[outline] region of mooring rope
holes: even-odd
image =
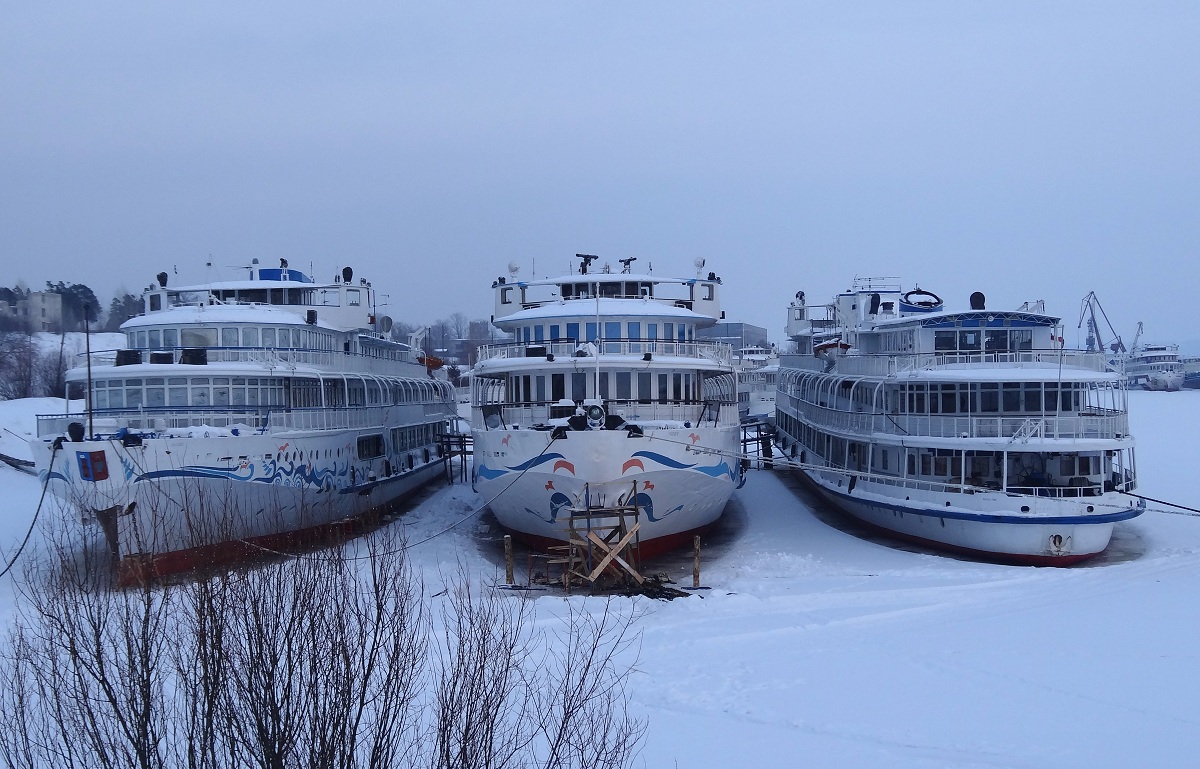
[[[55,457],[61,446],[60,442],[56,441],[52,447],[51,457],[46,472],[46,476],[35,513],[28,529],[18,549],[0,573],[0,578],[6,575],[16,563],[30,539],[35,527],[46,496]]]

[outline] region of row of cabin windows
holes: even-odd
[[[93,409],[176,407],[277,406],[299,408],[371,406],[439,401],[449,398],[448,386],[430,381],[347,376],[322,381],[308,378],[232,377],[153,377],[93,381]]]
[[[889,395],[894,399],[889,408],[891,413],[921,414],[970,414],[985,413],[1039,414],[1045,412],[1078,412],[1088,404],[1088,385],[1073,383],[1059,383],[1025,382],[1021,383],[976,383],[910,384],[902,386]]]
[[[601,330],[605,341],[626,340],[644,342],[687,342],[695,340],[695,327],[689,324],[670,322],[656,323],[605,321],[600,324],[596,322],[556,324],[524,326],[519,331],[520,339],[525,343],[553,342],[562,340],[592,342],[600,341]],[[580,336],[581,327],[585,335]]]
[[[779,427],[801,444],[836,466],[854,470],[951,482],[965,480],[973,482],[998,481],[1002,479],[1002,452],[982,451],[963,451],[949,449],[905,448],[876,445],[873,450],[864,442],[850,441],[821,431],[782,411],[778,416]],[[1021,452],[1009,452],[1009,484],[1044,483],[1052,476],[1063,479],[1100,475],[1104,471],[1101,454],[1075,454],[1045,455]]]
[[[576,372],[568,374],[533,375],[516,375],[508,378],[509,403],[554,403],[565,399],[577,402],[596,397],[602,400],[637,401],[641,403],[664,402],[699,402],[701,398],[701,377],[693,372],[660,373],[641,371],[601,371],[598,376],[599,395],[596,394],[597,374],[593,372]]]
[[[586,299],[599,297],[604,298],[654,298],[656,284],[652,282],[624,281],[606,281],[602,282],[578,282],[559,284],[559,291],[562,299]],[[505,286],[500,289],[500,304],[511,304],[518,295],[525,301],[525,291],[516,286]],[[715,297],[715,283],[699,283],[699,296],[701,300],[712,301]],[[681,284],[685,294],[678,297],[678,301],[689,302],[696,298],[696,287],[685,284]],[[670,294],[682,289],[678,284],[673,292],[668,286],[666,299],[671,300]]]
[[[1091,387],[1084,383],[1032,382],[992,383],[909,383],[886,389],[882,406],[887,413],[919,415],[934,414],[1030,414],[1079,412],[1088,406]],[[876,389],[871,383],[844,381],[835,393],[830,392],[827,379],[811,375],[800,380],[797,395],[801,400],[827,407],[839,407],[834,395],[849,399],[856,409],[863,412],[872,410]]]
[[[394,428],[390,431],[391,451],[393,455],[426,446],[425,461],[429,461],[431,454],[429,447],[435,440],[435,430],[433,425],[419,425],[403,428]],[[357,440],[357,455],[360,460],[367,460],[382,457],[387,453],[383,434],[360,436]]]
[[[356,288],[338,289],[315,289],[290,287],[278,289],[245,289],[215,291],[217,298],[225,302],[297,306],[334,307],[341,306],[342,294],[344,290],[347,306],[361,306],[363,299],[361,290]],[[204,304],[208,297],[198,292],[180,293],[180,304]],[[154,293],[149,296],[149,311],[154,312],[163,310],[163,293]]]
[[[127,332],[127,346],[131,349],[158,349],[232,347],[269,348],[288,348],[331,351],[339,348],[334,334],[310,328],[292,327],[262,327],[252,326],[204,327],[189,327],[140,330]]]
[[[934,352],[972,352],[999,353],[1029,351],[1033,349],[1033,329],[960,329],[958,330],[935,330],[934,335]]]

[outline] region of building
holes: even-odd
[[[740,350],[751,347],[757,347],[768,351],[770,347],[765,328],[742,322],[722,321],[709,328],[698,329],[696,333],[697,338],[727,343],[731,345],[735,353]]]
[[[23,322],[27,323],[29,328],[34,331],[56,331],[61,330],[63,321],[63,298],[61,294],[50,292],[31,292],[27,298],[20,300],[17,304],[17,313]]]

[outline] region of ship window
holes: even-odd
[[[609,399],[609,372],[600,372],[598,375],[599,393],[598,397],[603,400]]]
[[[954,351],[956,348],[956,331],[934,331],[934,347],[935,351]]]
[[[663,339],[670,342],[673,338],[674,332],[674,323],[664,323],[663,326],[664,332]]]
[[[161,346],[161,331],[159,330],[155,329],[148,332],[148,341],[150,349],[159,349]]]
[[[276,346],[276,332],[274,328],[262,328],[262,347],[272,348]]]
[[[1008,352],[1008,334],[1007,330],[989,330],[985,332],[985,352],[996,353]]]
[[[551,400],[555,402],[562,401],[565,397],[565,374],[551,374]]]
[[[979,351],[981,348],[981,336],[979,330],[961,330],[959,334],[958,344],[961,351]]]
[[[162,298],[161,294],[152,294],[149,298],[149,305],[150,311],[159,311],[162,307]]]
[[[580,342],[580,336],[579,329],[580,331],[579,323],[575,322],[570,322],[566,324],[566,334],[568,339],[573,342]]]
[[[179,329],[169,328],[163,330],[163,346],[167,348],[174,348],[179,346]]]
[[[649,372],[638,372],[638,402],[644,404],[649,404],[652,399],[652,379],[653,375]]]
[[[956,412],[956,386],[953,384],[943,384],[941,387],[941,413],[947,414]]]
[[[710,301],[714,299],[714,284],[710,283],[702,284],[703,290],[702,299]]]
[[[616,382],[616,400],[630,400],[632,396],[632,373],[627,371],[622,372],[616,372],[615,376]]]
[[[1013,351],[1027,351],[1032,350],[1032,330],[1028,329],[1015,329],[1010,332],[1010,349]]]
[[[512,287],[505,287],[501,289],[501,304],[510,304],[512,301],[511,297]]]
[[[658,340],[658,323],[647,323],[647,339],[652,340]]]
[[[361,302],[360,295],[360,291],[357,289],[347,289],[347,302],[348,306],[359,306]]]
[[[160,377],[158,378],[150,378],[146,380],[146,405],[150,407],[161,407],[165,405],[165,396],[164,379]]]
[[[682,342],[686,341],[686,329],[684,324],[678,324],[678,341]]]
[[[622,287],[622,283],[616,282],[604,282],[599,284],[600,294],[603,297],[619,297],[623,289]]]
[[[234,327],[225,327],[220,330],[220,344],[224,347],[238,347],[238,329]]]
[[[560,326],[556,324],[551,324],[549,327],[550,341],[558,340],[560,337]]]
[[[618,322],[606,321],[604,324],[604,336],[606,340],[613,341],[621,339],[621,324]]]
[[[539,342],[544,342],[545,327],[540,325],[534,326],[534,341]]]
[[[658,375],[658,394],[657,398],[658,402],[668,402],[668,375],[664,373]]]
[[[980,398],[979,409],[981,412],[994,413],[999,411],[999,385],[995,383],[984,383],[980,385]]]
[[[360,436],[357,440],[358,459],[362,460],[366,460],[384,456],[384,443],[382,434],[376,434],[374,435]]]
[[[212,347],[216,346],[217,340],[217,330],[210,328],[183,328],[181,334],[182,346],[194,348],[199,347]]]
[[[536,377],[536,399],[538,403],[546,403],[546,378],[543,374]]]
[[[598,336],[598,325],[594,322],[588,322],[586,325],[586,341],[593,342],[597,340]]]
[[[1004,383],[1002,386],[1002,403],[1003,411],[1007,413],[1019,413],[1021,410],[1021,385],[1018,383]]]
[[[1024,391],[1024,411],[1032,413],[1040,412],[1042,409],[1042,392],[1040,383],[1024,383],[1023,387]]]
[[[586,387],[587,373],[571,373],[571,399],[577,402],[581,402],[587,398]]]
[[[242,330],[242,338],[244,346],[253,347],[259,346],[259,329],[255,327],[247,327]]]

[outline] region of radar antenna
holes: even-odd
[[[591,263],[599,258],[597,255],[583,254],[577,253],[576,257],[581,259],[580,274],[588,274],[588,269]]]
[[[631,257],[627,258],[618,260],[623,266],[622,273],[627,274],[631,272],[631,263],[636,261],[637,257]]]

